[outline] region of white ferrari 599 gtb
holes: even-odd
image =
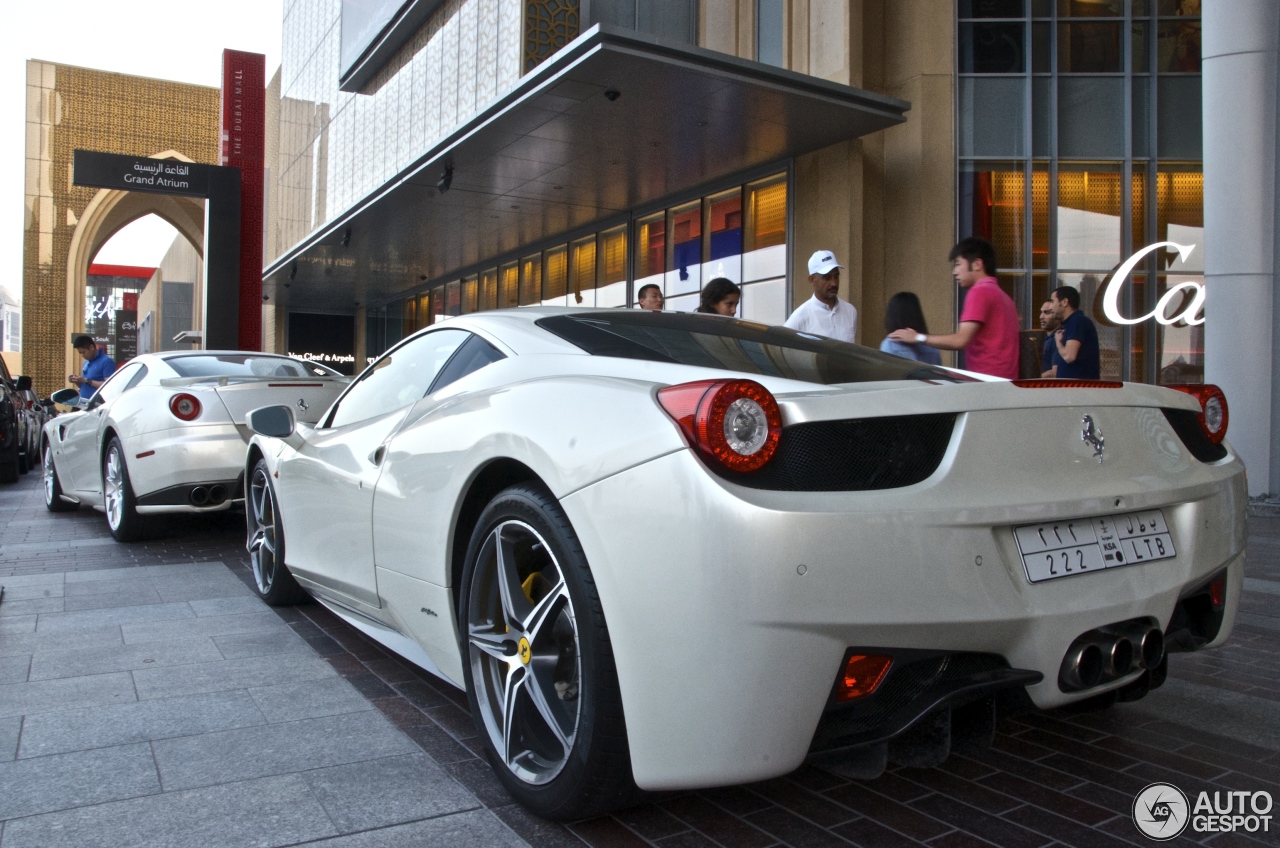
[[[1086,699],[1135,700],[1165,680],[1168,652],[1205,649],[1228,638],[1242,585],[1246,495],[1243,466],[1224,439],[1228,408],[1218,389],[1095,382],[989,380],[778,327],[707,315],[535,308],[469,315],[415,334],[375,361],[313,425],[298,422],[293,405],[255,409],[245,471],[249,549],[258,591],[269,605],[296,602],[309,594],[377,641],[464,689],[496,772],[516,798],[543,817],[580,818],[628,803],[640,790],[668,790],[754,781],[789,772],[808,759],[861,775],[876,775],[889,760],[920,766],[938,764],[955,745],[989,742],[997,708],[1050,708]]]
[[[289,403],[301,421],[316,421],[351,379],[317,363],[278,355],[231,351],[177,351],[140,355],[121,366],[86,403],[47,422],[40,440],[47,508],[55,512],[75,509],[83,502],[103,511],[115,540],[126,542],[147,536],[162,513],[223,511],[244,500],[242,472],[249,432],[243,421],[247,411],[269,403]],[[67,389],[53,395],[60,403],[76,403],[77,390]]]

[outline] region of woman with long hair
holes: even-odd
[[[905,328],[912,328],[923,334],[928,332],[920,301],[916,294],[909,292],[899,292],[891,297],[886,307],[885,318],[885,326],[887,334]],[[880,344],[880,350],[895,355],[933,365],[940,365],[940,355],[938,350],[923,344],[899,342],[887,337]]]
[[[720,277],[710,280],[702,290],[700,298],[700,305],[695,311],[699,313],[716,314],[732,317],[736,315],[741,295],[740,288],[727,278]]]

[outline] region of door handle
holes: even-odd
[[[380,446],[371,453],[368,458],[371,463],[376,466],[380,464],[385,454],[385,446]]]

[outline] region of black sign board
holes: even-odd
[[[232,167],[205,165],[169,159],[156,159],[77,149],[73,151],[73,185],[117,190],[180,195],[207,198],[205,213],[204,275],[204,344],[207,349],[236,349],[239,336],[241,183],[240,169]]]
[[[101,188],[202,197],[208,196],[211,166],[168,159],[156,159],[145,157],[134,157],[94,151],[75,150],[73,163],[75,184]]]
[[[288,317],[288,355],[322,363],[346,375],[357,374],[354,352],[355,344],[355,320],[350,316],[303,313],[290,313]]]
[[[138,336],[137,311],[133,310],[115,310],[115,359],[118,366],[137,356]]]

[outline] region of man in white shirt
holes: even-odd
[[[813,297],[794,310],[785,323],[788,328],[853,343],[856,337],[857,311],[854,306],[838,297],[841,266],[830,250],[818,250],[808,260],[809,280],[814,292]]]

